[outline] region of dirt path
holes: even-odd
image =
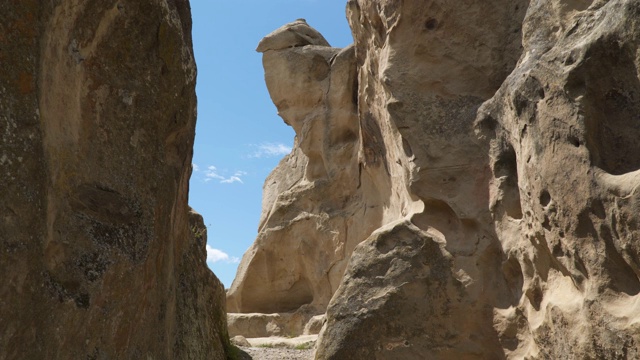
[[[302,350],[282,348],[252,347],[238,347],[246,354],[243,354],[242,360],[309,360],[313,360],[313,349]]]

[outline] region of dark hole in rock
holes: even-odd
[[[540,310],[540,306],[543,299],[543,295],[542,291],[538,285],[537,285],[527,291],[526,295],[529,300],[531,304],[536,310]]]
[[[428,19],[425,23],[425,29],[429,30],[433,30],[437,28],[438,24],[438,22],[436,19],[430,18],[432,19]]]
[[[580,146],[580,141],[577,137],[573,136],[569,136],[568,140],[573,146],[578,147]]]
[[[487,135],[493,134],[495,132],[497,125],[497,121],[491,116],[487,114],[482,114],[482,116],[477,120],[476,125],[477,128]]]
[[[550,202],[551,201],[551,197],[548,191],[547,190],[543,190],[541,193],[540,198],[540,203],[543,207],[547,206]]]

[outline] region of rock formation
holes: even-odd
[[[0,167],[2,171],[0,186],[0,268],[3,278],[0,292],[0,359],[223,359],[229,343],[223,311],[225,290],[206,266],[204,229],[200,216],[190,212],[187,201],[196,111],[195,83],[196,69],[191,46],[190,6],[187,0],[95,1],[63,0],[41,1],[7,1],[0,5]]]
[[[295,150],[285,158],[265,182],[263,208],[258,238],[242,259],[236,278],[227,295],[227,311],[234,313],[273,313],[294,311],[302,307],[308,317],[323,313],[340,282],[353,247],[375,229],[375,225],[356,221],[377,204],[375,198],[365,200],[360,181],[358,156],[359,146],[359,124],[354,99],[356,88],[355,54],[353,46],[344,49],[332,48],[321,35],[307,25],[304,20],[298,20],[275,31],[260,42],[258,50],[262,52],[267,86],[281,116],[296,132]]]
[[[243,258],[241,269],[228,295],[230,312],[320,312],[330,297],[324,327],[320,336],[316,359],[472,359],[571,358],[630,359],[640,357],[638,211],[640,108],[640,3],[631,0],[451,1],[348,0],[347,14],[356,43],[344,50],[332,49],[300,20],[270,34],[261,42],[267,86],[282,118],[296,130],[297,146],[265,182],[265,199],[258,240]],[[340,56],[351,57],[342,70],[338,67]]]
[[[501,244],[495,233],[489,201],[489,182],[491,177],[487,147],[477,139],[473,125],[478,107],[493,95],[515,64],[521,51],[520,29],[527,3],[508,1],[476,2],[389,2],[379,12],[374,1],[349,2],[348,18],[353,29],[359,61],[359,113],[372,119],[382,128],[390,171],[389,181],[401,196],[389,196],[389,203],[411,204],[387,210],[387,221],[354,252],[350,268],[328,310],[328,322],[317,352],[321,359],[341,359],[348,353],[353,359],[386,358],[479,358],[499,358],[503,351],[493,328],[493,308],[509,305],[510,293],[501,270]]]

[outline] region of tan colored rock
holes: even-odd
[[[297,144],[293,154],[282,162],[266,186],[260,235],[245,257],[228,298],[233,311],[283,312],[306,306],[320,313],[333,293],[317,346],[316,359],[546,359],[575,358],[622,359],[639,357],[640,256],[637,243],[639,224],[637,187],[640,183],[640,150],[638,146],[640,102],[640,2],[628,0],[590,1],[487,1],[349,0],[347,11],[356,44],[344,50],[295,43],[264,52],[265,79],[281,117],[296,130]],[[338,60],[349,52],[358,75],[339,76],[354,71],[352,66],[338,67]],[[295,181],[280,178],[291,170]],[[332,139],[348,138],[347,147]],[[335,86],[353,78],[350,87]],[[276,31],[271,39],[286,39]]]
[[[229,338],[226,320],[224,286],[211,271],[206,263],[207,228],[201,215],[192,210],[188,214],[189,233],[188,242],[184,243],[185,248],[176,269],[176,318],[175,341],[172,358],[194,359],[227,358],[229,351]]]
[[[47,1],[4,1],[0,7],[0,167],[2,171],[0,183],[0,270],[4,276],[0,291],[0,359],[148,359],[224,359],[228,343],[222,286],[205,265],[205,241],[201,217],[190,213],[187,200],[195,122],[195,64],[191,46],[189,2],[148,0],[126,2],[61,0]]]
[[[510,76],[518,50],[516,34],[527,3],[500,2],[466,3],[403,1],[377,2],[362,0],[349,2],[349,16],[356,39],[360,78],[360,122],[368,108],[382,124],[390,124],[391,133],[383,130],[386,150],[402,145],[410,161],[411,178],[406,187],[412,197],[419,199],[424,209],[381,228],[355,249],[347,272],[327,311],[327,322],[318,342],[317,359],[387,359],[588,358],[609,359],[638,357],[639,333],[634,314],[640,285],[635,239],[638,231],[635,192],[638,180],[635,146],[638,81],[638,2],[631,1],[545,1],[532,3],[522,24],[524,51]],[[478,110],[481,101],[494,96]]]
[[[325,314],[321,314],[323,315],[317,315],[311,318],[306,324],[302,333],[304,335],[315,335],[319,334],[326,320],[326,318]]]
[[[494,175],[490,183],[491,205],[504,255],[504,265],[513,295],[512,306],[494,309],[495,328],[509,358],[555,358],[562,357],[611,359],[640,357],[640,333],[636,304],[640,298],[640,271],[638,237],[638,196],[634,190],[639,185],[640,154],[637,140],[640,130],[637,113],[640,109],[640,81],[638,77],[640,65],[640,4],[635,1],[586,1],[566,3],[556,1],[537,4],[529,9],[523,28],[525,51],[516,68],[490,102],[484,104],[479,113],[479,135],[489,141],[491,162]],[[516,211],[509,211],[513,204],[520,205]]]
[[[315,316],[316,310],[307,306],[303,306],[295,312],[289,313],[275,313],[271,314],[255,313],[231,313],[227,314],[228,331],[230,336],[242,335],[248,338],[259,338],[277,336],[291,337],[301,335],[318,334],[321,327],[324,315]]]
[[[299,19],[291,23],[287,24],[280,28],[275,30],[260,41],[256,50],[259,52],[264,52],[270,50],[280,50],[292,47],[296,47],[308,45],[330,46],[326,40],[319,32],[308,25],[305,19]]]
[[[500,243],[496,240],[488,204],[488,153],[475,134],[473,125],[478,107],[496,91],[515,64],[520,52],[519,33],[526,6],[524,1],[454,2],[386,1],[382,3],[363,0],[348,2],[348,17],[353,30],[359,67],[358,103],[361,126],[371,123],[380,128],[383,141],[371,144],[369,153],[378,153],[388,169],[385,173],[376,168],[374,191],[388,195],[389,206],[385,207],[384,224],[354,250],[349,268],[328,309],[327,322],[319,340],[317,358],[324,359],[472,359],[500,358],[504,352],[493,330],[493,313],[487,310],[504,304],[507,292],[504,278],[500,272]]]
[[[289,41],[275,50],[264,50],[263,61],[268,89],[281,117],[296,131],[296,143],[291,155],[285,158],[265,182],[262,219],[256,241],[243,257],[236,277],[227,294],[227,310],[231,313],[291,313],[304,306],[314,315],[322,314],[340,282],[350,254],[356,244],[367,237],[378,224],[359,221],[365,213],[375,214],[378,203],[377,196],[365,197],[359,178],[359,133],[357,113],[353,95],[356,88],[356,69],[354,48],[337,49],[326,46],[310,45],[300,46],[296,41],[288,40],[290,29],[299,27],[297,22],[286,26],[267,36],[262,43]]]
[[[230,340],[233,345],[244,347],[251,347],[251,345],[244,336],[240,335],[235,335],[237,336],[233,336]]]
[[[317,359],[486,359],[501,358],[502,349],[492,329],[491,312],[481,306],[477,306],[469,296],[462,278],[466,274],[454,272],[456,259],[446,249],[446,243],[427,231],[423,231],[407,220],[380,228],[368,239],[357,247],[352,256],[350,267],[328,310],[328,321],[320,339]]]

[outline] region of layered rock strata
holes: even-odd
[[[172,359],[223,359],[228,343],[222,286],[206,267],[202,219],[191,213],[187,203],[196,111],[195,83],[196,69],[191,46],[191,24],[189,2],[184,0],[98,1],[59,0],[45,1],[30,0],[3,2],[0,8],[0,167],[2,171],[0,186],[0,270],[3,275],[0,298],[0,359]]]
[[[640,3],[628,0],[590,1],[395,1],[348,0],[347,13],[356,43],[343,51],[329,49],[322,37],[299,20],[276,31],[262,42],[266,82],[280,114],[296,130],[297,146],[266,182],[260,237],[245,256],[229,297],[237,302],[230,309],[243,312],[270,312],[312,308],[319,311],[330,297],[316,359],[468,359],[575,358],[628,359],[640,357],[637,302],[640,292],[640,267],[638,245],[638,136]],[[352,51],[350,76],[339,78],[351,88],[351,97],[336,84],[332,55]],[[349,123],[348,147],[338,140],[340,125]],[[319,286],[323,275],[340,286]],[[306,296],[299,297],[300,282],[308,282]],[[334,255],[326,230],[337,239]],[[338,189],[344,189],[342,201],[332,201]]]

